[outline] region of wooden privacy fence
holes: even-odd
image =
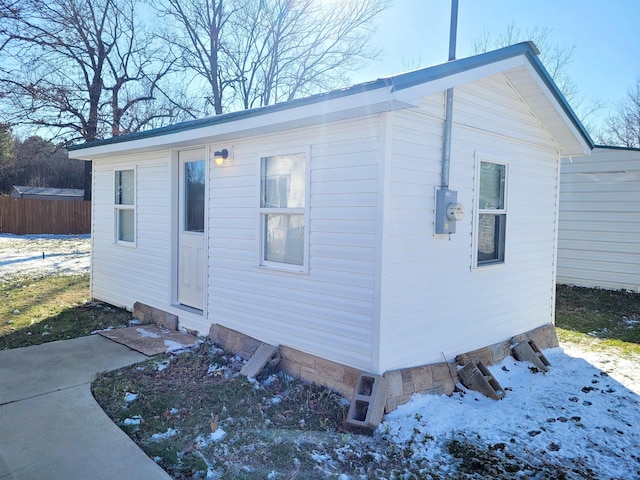
[[[26,199],[6,197],[0,197],[0,233],[23,234],[88,234],[91,230],[91,201],[73,200],[68,201],[54,200]]]

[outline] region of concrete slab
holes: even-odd
[[[125,433],[116,426],[101,409],[92,396],[87,384],[83,384],[0,407],[0,450],[15,480],[38,479],[122,479],[126,478],[155,479],[170,478],[161,468],[132,442]]]
[[[53,342],[30,347],[0,351],[0,405],[33,396],[93,381],[98,372],[114,370],[129,365],[146,360],[145,356],[128,348],[96,335],[69,340]]]
[[[19,349],[0,351],[0,479],[27,480],[38,478],[69,480],[90,478],[100,480],[130,478],[169,480],[171,478],[110,420],[90,394],[90,383],[98,372],[112,370],[146,359],[143,355],[99,336],[93,336]]]

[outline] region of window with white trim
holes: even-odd
[[[305,266],[306,237],[305,232],[306,202],[306,154],[302,153],[278,155],[261,158],[260,226],[261,236],[260,257],[260,265],[280,268],[296,271],[302,271]]]
[[[135,228],[135,169],[127,169],[125,170],[116,170],[114,173],[114,204],[115,226],[115,239],[117,243],[134,244],[136,235]]]
[[[477,244],[476,258],[478,266],[490,265],[504,263],[505,257],[506,223],[507,219],[506,196],[507,165],[492,162],[480,161],[478,207]]]

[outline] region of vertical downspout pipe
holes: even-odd
[[[448,188],[449,184],[451,153],[452,119],[454,92],[453,87],[446,90],[445,115],[443,137],[443,152],[441,176],[441,188]],[[458,0],[452,0],[449,47],[449,52],[448,61],[455,60],[456,56],[457,23],[458,11]]]

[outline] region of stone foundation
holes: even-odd
[[[517,335],[506,341],[498,343],[476,350],[456,356],[456,360],[459,365],[465,365],[472,361],[480,361],[488,366],[501,362],[506,357],[511,355],[510,349],[512,345],[526,341],[533,340],[540,350],[558,347],[559,345],[554,325],[548,324],[525,333]]]
[[[135,302],[133,308],[133,317],[137,319],[144,324],[152,324],[152,323],[169,330],[178,330],[178,316],[147,305],[140,302]]]
[[[425,393],[439,395],[443,394],[448,395],[452,394],[459,380],[457,374],[455,363],[437,363],[428,365],[386,372],[383,376],[387,379],[388,385],[387,405],[385,410],[387,413],[395,410],[398,406],[408,402],[412,395],[416,393]]]
[[[554,325],[548,324],[525,333],[517,335],[506,341],[498,343],[456,356],[456,363],[439,363],[387,372],[383,375],[389,383],[386,412],[394,411],[398,406],[408,402],[412,395],[416,393],[440,394],[451,395],[460,380],[457,373],[457,366],[480,360],[486,366],[498,363],[511,354],[510,347],[514,344],[529,340],[533,340],[540,350],[559,347]]]
[[[457,363],[439,363],[385,372],[384,377],[388,383],[388,391],[385,412],[391,412],[400,405],[407,403],[413,394],[420,393],[451,395],[460,381],[457,372],[457,366],[465,364],[473,360],[479,360],[488,366],[498,363],[511,354],[510,348],[513,344],[533,339],[540,350],[557,347],[558,341],[553,324],[549,324],[513,337],[509,340],[456,356]],[[353,398],[359,375],[365,372],[282,345],[279,347],[281,358],[277,368],[295,378],[330,388],[349,399]],[[251,358],[262,342],[239,332],[214,323],[210,329],[209,338],[218,345],[246,359]]]
[[[277,366],[278,369],[295,378],[330,388],[346,398],[351,398],[355,390],[357,380],[362,371],[285,346],[279,346],[281,359]],[[209,337],[212,341],[226,350],[231,351],[245,359],[251,358],[262,342],[239,332],[214,323],[210,328]]]

